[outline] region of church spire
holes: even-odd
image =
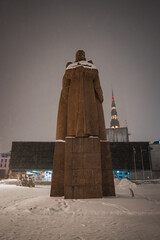
[[[113,92],[113,88],[112,91],[112,97],[111,112],[111,117],[110,128],[119,128],[120,126],[119,121],[117,117],[117,113],[115,101]]]

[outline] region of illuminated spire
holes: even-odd
[[[113,91],[112,89],[112,97],[111,112],[111,117],[110,128],[119,128],[120,126],[119,121],[117,117],[117,113],[115,101]]]

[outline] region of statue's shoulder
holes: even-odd
[[[94,64],[92,60],[89,60],[88,63],[89,63],[91,68],[96,72],[98,73],[98,69],[97,68]]]
[[[73,63],[71,62],[67,62],[66,67],[66,68]]]
[[[86,68],[91,69],[93,71],[97,71],[97,69],[92,60],[88,60],[90,61],[87,61],[86,65],[85,63],[86,67]]]
[[[92,60],[89,60],[88,62],[90,65],[91,70],[92,68],[92,73],[96,75],[98,74],[98,70],[96,66],[94,64]]]
[[[65,72],[65,76],[68,77],[69,77],[72,69],[70,66],[70,65],[74,64],[71,62],[67,62]]]
[[[66,70],[69,71],[67,70],[72,70],[72,69],[77,67],[78,66],[78,62],[73,62],[75,63],[69,62],[66,64]]]
[[[73,62],[68,62],[66,65],[66,71],[67,73],[70,69],[70,71],[73,69],[81,70],[79,69],[84,68],[93,70],[97,70],[96,66],[94,65],[92,60],[86,61],[87,60],[82,60],[77,62],[71,63]]]
[[[94,61],[90,60],[87,62],[93,64],[93,62]]]

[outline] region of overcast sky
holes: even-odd
[[[109,127],[111,115],[111,101],[112,87],[114,92],[119,121],[122,127],[126,126],[126,120],[130,134],[130,141],[154,141],[160,139],[160,21],[160,0],[123,0],[85,1],[37,0],[0,0],[0,122],[0,152],[5,152],[11,150],[11,145],[12,141],[55,141],[56,124],[58,105],[62,82],[62,78],[65,71],[65,66],[68,61],[75,61],[75,52],[79,49],[85,50],[87,60],[92,59],[99,71],[100,79],[104,95],[104,108],[106,127]]]

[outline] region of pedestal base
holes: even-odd
[[[64,197],[71,199],[98,198],[102,198],[102,182],[101,159],[101,154],[100,143],[99,138],[66,138],[65,154],[64,175]]]
[[[54,154],[53,167],[52,181],[51,186],[50,196],[54,196],[56,197],[60,196],[64,196],[64,168],[65,150],[65,142],[55,142]]]
[[[53,172],[51,190],[50,196],[63,196],[67,199],[73,199],[96,198],[102,198],[102,196],[115,196],[114,182],[113,177],[112,163],[111,159],[110,146],[109,142],[100,142],[99,137],[91,138],[71,138],[67,137],[65,142],[56,142],[55,146],[53,168]]]
[[[115,196],[115,192],[114,181],[113,174],[112,163],[110,147],[110,143],[106,141],[107,142],[101,142],[101,155],[102,173],[102,186],[103,196]]]

